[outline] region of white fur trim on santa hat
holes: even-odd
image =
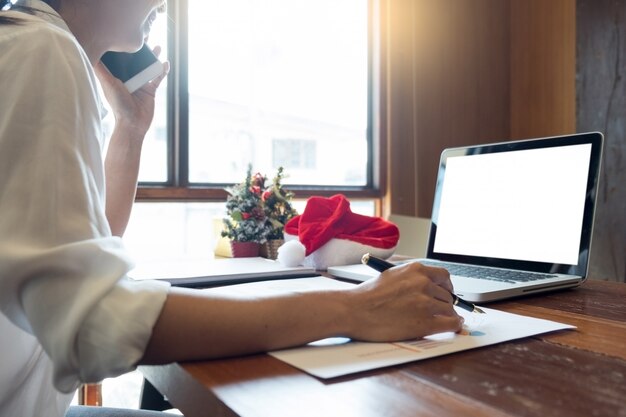
[[[303,244],[301,244],[297,239],[294,239],[287,241],[282,245],[278,249],[277,261],[284,265],[288,267],[294,267],[302,265],[305,258],[305,254],[306,250]]]
[[[325,270],[330,266],[354,264],[359,263],[364,254],[369,253],[377,257],[385,259],[393,255],[395,248],[385,249],[373,247],[349,240],[333,238],[308,256],[304,257],[305,251],[304,246],[298,240],[296,236],[285,234],[285,244],[280,247],[278,253],[278,261],[287,266],[294,266],[301,265],[314,268],[317,270]]]

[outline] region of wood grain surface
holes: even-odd
[[[605,136],[604,158],[601,175],[590,265],[590,274],[595,277],[626,282],[626,77],[626,0],[577,0],[577,129],[582,132],[596,130],[603,132]]]
[[[560,321],[578,326],[577,330],[556,332],[418,362],[327,380],[315,378],[265,354],[229,359],[141,368],[148,379],[188,417],[203,416],[445,416],[626,416],[626,284],[591,280],[576,289],[491,304],[490,307],[520,314]]]

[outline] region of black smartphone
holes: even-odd
[[[163,70],[163,63],[159,61],[150,48],[145,43],[140,50],[134,53],[112,52],[106,52],[102,58],[103,63],[115,77],[121,80],[131,94],[161,74]]]

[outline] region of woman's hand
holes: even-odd
[[[113,235],[122,236],[127,226],[135,196],[143,141],[153,119],[155,104],[155,94],[160,84],[169,71],[169,63],[165,63],[163,73],[131,95],[121,81],[111,75],[107,68],[100,62],[96,67],[96,73],[101,81],[106,98],[112,108],[116,121],[114,130],[111,136],[105,161],[106,181],[106,213]],[[156,47],[154,51],[157,57],[161,49]]]
[[[143,139],[151,124],[154,116],[155,100],[156,91],[164,78],[166,77],[169,71],[169,63],[165,61],[163,72],[156,78],[146,84],[138,90],[131,94],[127,90],[123,83],[112,75],[102,62],[99,62],[95,68],[96,73],[102,84],[105,96],[107,100],[112,108],[116,122],[116,127],[125,131],[128,139],[134,139],[143,140]],[[154,54],[158,57],[161,50],[158,46],[153,49]]]
[[[372,341],[407,340],[447,331],[457,331],[461,329],[464,320],[454,311],[451,293],[453,289],[447,270],[440,268],[428,267],[416,262],[392,268],[382,273],[378,278],[365,282],[354,289],[352,311],[354,322],[350,327],[352,331],[349,336],[354,339]]]

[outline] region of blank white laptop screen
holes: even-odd
[[[590,142],[578,145],[522,150],[474,155],[452,156],[447,158],[438,210],[437,231],[433,250],[437,253],[573,265],[578,263],[586,193],[592,147]]]

